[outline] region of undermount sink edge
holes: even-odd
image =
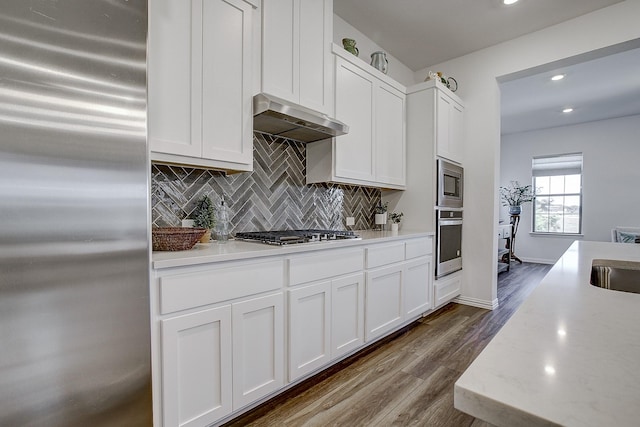
[[[592,263],[590,284],[594,286],[606,289],[625,292],[640,293],[640,262],[602,259],[594,259]]]

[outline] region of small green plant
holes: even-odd
[[[216,223],[214,213],[214,207],[212,202],[208,195],[203,195],[198,201],[195,208],[193,213],[194,223],[194,227],[212,229]]]
[[[391,219],[392,223],[399,224],[401,221],[404,214],[402,213],[404,212],[399,212],[399,213],[394,211],[394,212],[390,214],[390,221]]]
[[[381,201],[380,201],[378,205],[375,208],[375,214],[383,214],[387,212],[388,208],[388,202],[385,202],[383,205]]]

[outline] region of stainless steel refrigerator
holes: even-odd
[[[146,136],[146,58],[147,0],[2,0],[0,7],[0,426],[138,426],[151,424],[149,293],[149,172]]]

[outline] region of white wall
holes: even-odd
[[[342,38],[351,38],[356,40],[356,46],[359,51],[358,57],[367,63],[371,62],[370,54],[376,51],[385,51],[388,62],[388,70],[387,75],[406,86],[410,86],[416,83],[413,71],[407,67],[396,58],[389,54],[386,50],[382,48],[337,15],[334,14],[333,31],[333,40],[335,44],[342,46]]]
[[[502,135],[501,150],[501,185],[506,187],[512,179],[525,184],[531,183],[531,159],[536,156],[583,152],[583,240],[610,241],[610,229],[616,226],[640,226],[640,145],[637,140],[640,133],[640,115],[576,125],[506,135]],[[516,254],[520,259],[537,262],[555,262],[573,241],[575,237],[530,236],[532,221],[531,217],[532,203],[524,205],[516,241]],[[509,219],[506,206],[501,212],[501,218]]]
[[[422,79],[429,69],[438,70],[455,77],[459,85],[457,93],[465,103],[465,211],[463,252],[464,256],[463,283],[463,296],[485,301],[494,301],[496,297],[496,273],[497,233],[499,202],[498,194],[500,157],[500,95],[496,78],[506,75],[627,41],[640,38],[640,26],[637,21],[640,14],[640,0],[628,0],[540,31],[440,64],[436,64],[416,72],[414,80]]]

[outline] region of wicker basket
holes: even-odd
[[[206,229],[202,228],[182,227],[154,227],[152,230],[152,247],[154,251],[178,251],[191,249],[205,233]]]

